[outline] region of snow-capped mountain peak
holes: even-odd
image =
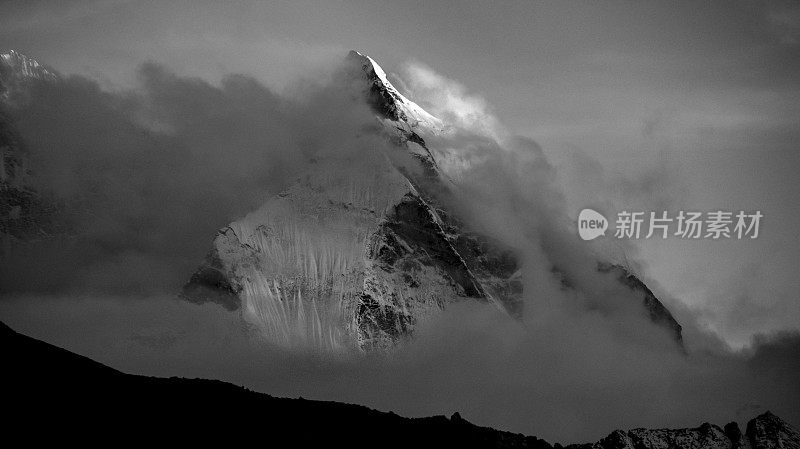
[[[15,93],[23,93],[23,99],[25,89],[24,85],[32,81],[40,81],[53,82],[58,80],[59,76],[54,72],[47,69],[36,60],[14,50],[11,50],[7,53],[0,53],[0,100],[7,100],[15,95]]]
[[[373,96],[378,96],[371,101],[386,107],[383,112],[386,117],[394,121],[406,123],[416,130],[422,130],[438,134],[445,130],[444,122],[426,111],[416,103],[408,99],[397,90],[388,79],[386,73],[374,59],[357,51],[353,50],[348,55],[348,61],[354,64],[364,72],[364,76],[371,82],[371,92]]]
[[[12,74],[18,78],[24,78],[47,79],[52,80],[57,78],[56,74],[47,69],[36,60],[14,50],[10,50],[8,53],[0,54],[0,60],[4,66],[12,72]]]
[[[347,57],[347,73],[374,111],[389,150],[380,145],[355,157],[333,154],[319,160],[283,192],[265,202],[263,206],[218,231],[206,260],[184,286],[184,298],[194,302],[214,301],[232,310],[241,309],[244,320],[268,340],[283,345],[306,344],[333,349],[355,345],[361,349],[388,348],[413,334],[415,327],[455,302],[467,300],[490,304],[521,317],[523,285],[520,275],[521,262],[515,250],[473,229],[452,211],[454,186],[440,170],[423,136],[443,130],[442,122],[396,91],[378,64],[370,57],[351,50]],[[682,328],[643,283],[621,268],[602,265],[597,270],[614,277],[640,298],[652,321],[671,330],[680,345]],[[405,152],[412,158],[389,156]]]
[[[346,59],[346,73],[373,109],[377,120],[383,125],[375,130],[387,140],[356,157],[334,153],[319,159],[288,188],[256,210],[219,231],[207,259],[183,290],[186,298],[195,302],[215,301],[230,309],[241,309],[244,320],[268,340],[283,345],[306,343],[332,349],[354,345],[362,349],[388,348],[413,333],[413,329],[451,303],[467,299],[493,304],[514,313],[520,304],[521,284],[514,276],[518,269],[516,258],[506,248],[495,248],[486,238],[467,232],[451,214],[443,214],[450,185],[440,172],[422,136],[442,130],[442,122],[396,91],[374,59],[354,51]],[[412,158],[390,156],[404,152]],[[494,248],[490,255],[483,249]]]

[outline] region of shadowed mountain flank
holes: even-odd
[[[108,443],[123,438],[127,441],[180,441],[185,444],[224,440],[229,444],[254,438],[246,429],[261,429],[270,445],[373,447],[399,448],[418,447],[545,448],[558,447],[538,438],[474,425],[458,415],[409,418],[356,405],[301,399],[278,398],[215,380],[149,377],[126,374],[74,353],[17,333],[0,322],[0,345],[3,349],[4,367],[3,399],[6,435],[34,443]],[[790,425],[768,411],[751,420],[744,435],[735,423],[720,427],[706,423],[696,428],[615,431],[599,442],[568,446],[573,449],[740,448],[764,449],[800,447],[800,434]]]

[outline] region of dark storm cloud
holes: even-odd
[[[65,206],[58,219],[64,221],[71,237],[39,240],[5,255],[0,272],[2,291],[94,291],[135,293],[177,290],[201,261],[217,229],[257,207],[291,180],[297,169],[322,148],[346,144],[342,129],[350,131],[370,119],[365,106],[355,103],[346,92],[326,89],[312,80],[305,80],[292,100],[281,98],[248,76],[230,75],[217,87],[199,79],[177,77],[156,64],[144,64],[139,71],[140,88],[116,93],[100,89],[97,83],[76,75],[58,83],[35,83],[13,109],[15,124],[31,157],[38,190],[54,197],[53,203]],[[344,125],[325,119],[334,116]]]

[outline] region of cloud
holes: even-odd
[[[15,328],[133,373],[221,378],[272,394],[354,402],[413,416],[458,412],[475,423],[536,435],[558,442],[594,441],[615,428],[695,426],[704,421],[723,424],[734,418],[743,420],[767,407],[795,424],[800,420],[800,388],[797,384],[800,336],[790,333],[759,337],[747,352],[732,352],[693,321],[682,322],[692,341],[689,355],[678,351],[669,333],[651,323],[630,291],[596,270],[596,260],[606,252],[578,239],[556,169],[536,142],[504,131],[485,104],[458,85],[426,69],[407,81],[415,93],[444,105],[437,112],[454,125],[447,135],[425,137],[457,184],[450,204],[470,227],[506,243],[520,253],[525,291],[525,315],[520,321],[484,304],[463,301],[419,326],[415,338],[390,354],[326,354],[309,349],[281,350],[243,329],[239,316],[212,305],[199,306],[179,301],[171,294],[201,258],[215,229],[263,202],[302,169],[306,160],[318,154],[370,150],[351,146],[353,136],[372,120],[365,106],[350,103],[352,96],[311,83],[289,96],[279,96],[246,76],[228,76],[220,86],[175,75],[154,64],[140,69],[141,86],[132,92],[107,92],[82,77],[34,93],[33,102],[19,111],[19,125],[56,196],[86,208],[71,222],[82,232],[67,244],[34,246],[3,272],[4,301],[0,301],[0,316]],[[568,277],[573,288],[566,289],[552,268]]]
[[[468,94],[465,87],[456,81],[447,78],[437,73],[422,63],[416,62],[410,62],[405,66],[403,75],[399,76],[400,84],[408,91],[409,97],[414,99],[435,116],[454,126],[464,129],[469,129],[476,133],[495,139],[499,138],[506,132],[492,113],[487,103],[482,97],[472,94]]]
[[[771,31],[780,39],[781,43],[788,45],[796,45],[800,43],[800,8],[795,2],[774,2],[764,6],[765,11],[764,15]]]
[[[36,188],[64,210],[59,216],[72,237],[40,240],[5,254],[0,273],[0,292],[21,291],[174,292],[190,275],[207,251],[216,230],[252,210],[283,188],[316,153],[348,147],[354,130],[373,121],[366,106],[356,102],[346,90],[328,89],[324,83],[305,78],[291,97],[279,96],[252,78],[241,75],[228,75],[218,87],[199,79],[176,76],[157,64],[147,63],[138,70],[139,86],[131,91],[104,91],[93,81],[76,75],[57,83],[33,83],[26,101],[17,102],[11,111],[36,171]],[[335,69],[321,77],[333,78]]]
[[[537,435],[556,443],[596,440],[616,428],[696,426],[705,421],[724,424],[733,419],[743,423],[768,408],[796,425],[800,417],[797,413],[800,335],[790,334],[762,338],[749,354],[704,353],[686,356],[627,338],[603,315],[555,305],[557,296],[552,296],[553,306],[522,323],[481,304],[464,303],[451,307],[434,321],[424,324],[413,341],[388,356],[373,354],[346,354],[341,356],[273,348],[244,331],[237,316],[212,305],[198,306],[166,297],[75,298],[27,296],[0,302],[0,315],[15,329],[62,346],[128,372],[151,375],[219,378],[275,395],[346,401],[412,416],[459,413],[478,424]]]

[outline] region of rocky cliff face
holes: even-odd
[[[678,344],[682,347],[683,343],[682,332],[682,327],[675,319],[669,310],[660,302],[652,291],[637,277],[624,267],[619,265],[601,262],[598,265],[598,271],[607,275],[615,277],[618,282],[627,287],[637,295],[642,298],[642,304],[650,320],[670,330]]]

